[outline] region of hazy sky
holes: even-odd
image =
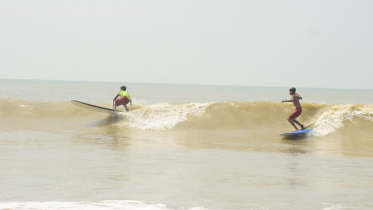
[[[208,84],[261,86],[279,86],[347,88],[362,88],[373,89],[373,0],[269,0],[229,0],[225,1],[215,0],[208,1],[200,0],[171,1],[144,0],[119,1],[105,0],[38,1],[26,0],[0,0],[0,78],[27,79],[111,81],[157,83]]]

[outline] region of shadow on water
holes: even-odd
[[[131,140],[128,136],[124,134],[120,128],[111,126],[107,126],[103,128],[106,134],[106,136],[108,136],[112,138],[111,145],[113,150],[126,150],[131,144]]]
[[[303,148],[308,144],[307,138],[308,139],[309,136],[305,135],[296,135],[292,136],[285,136],[281,139],[281,143],[289,145],[289,147],[287,147],[287,149],[281,151],[285,153],[300,154],[304,154],[308,152]]]
[[[122,115],[117,114],[113,114],[111,115],[110,115],[104,119],[103,119],[99,121],[88,124],[87,126],[92,127],[97,127],[109,125],[114,124],[125,119],[126,118]]]
[[[295,189],[301,187],[303,187],[307,185],[303,180],[302,182],[302,169],[301,165],[302,160],[302,156],[308,153],[306,143],[307,145],[307,140],[306,142],[307,136],[305,135],[301,135],[303,136],[287,136],[287,138],[282,138],[282,143],[288,144],[287,148],[286,149],[282,149],[281,152],[286,153],[288,154],[287,158],[288,162],[287,167],[288,170],[290,175],[287,179],[287,183],[289,187]]]
[[[291,135],[287,136],[283,136],[281,140],[284,141],[302,141],[306,140],[309,136],[305,135]]]
[[[84,133],[78,134],[77,133],[76,138],[78,142],[83,143],[91,145],[104,145],[109,147],[113,150],[124,150],[129,146],[131,145],[130,141],[131,139],[123,132],[118,128],[111,126],[105,126],[100,132],[88,133]]]
[[[89,133],[78,134],[77,137],[81,142],[85,142],[89,144],[95,144],[99,145],[100,144],[108,146],[113,150],[126,150],[127,147],[131,145],[130,140],[131,138],[127,136],[121,127],[114,125],[117,123],[124,120],[126,116],[117,114],[112,114],[98,121],[93,122],[86,125],[86,127],[97,128],[93,131]]]

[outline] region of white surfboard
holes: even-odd
[[[122,111],[117,110],[109,108],[98,106],[82,102],[74,100],[72,100],[71,103],[82,108],[91,110],[93,111],[106,113],[110,114],[114,114]]]

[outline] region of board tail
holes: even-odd
[[[111,114],[119,112],[123,112],[121,111],[109,108],[98,106],[82,102],[74,100],[72,100],[71,103],[82,108],[98,112],[101,112]]]

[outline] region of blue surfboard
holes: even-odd
[[[281,133],[280,136],[291,135],[297,135],[304,134],[308,132],[314,130],[312,128],[308,128],[310,129],[300,130],[295,132],[291,132]]]

